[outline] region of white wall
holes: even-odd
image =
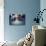
[[[46,9],[46,0],[40,0],[40,7],[41,11],[44,9]],[[43,18],[43,23],[41,20],[40,24],[44,26],[46,26],[46,11],[44,11],[42,16]]]

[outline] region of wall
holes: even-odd
[[[40,25],[46,26],[46,19],[45,21],[46,17],[46,10],[43,12],[42,18],[43,16],[43,23],[41,20]],[[41,11],[44,9],[46,9],[46,4],[46,0],[41,0],[40,3],[41,1],[40,6]]]
[[[39,11],[40,7],[40,0],[4,0],[5,3],[3,4],[5,5],[4,8],[4,32],[5,38],[4,36],[5,40],[10,41],[17,41],[21,38],[25,36],[28,32],[32,30],[32,24],[36,24],[33,22],[34,17],[38,16],[34,13],[38,11]],[[13,12],[15,11],[15,13],[19,12],[20,13],[25,13],[26,15],[26,24],[25,25],[15,26],[17,25],[13,26],[10,26],[9,23],[9,14]]]

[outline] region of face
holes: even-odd
[[[29,39],[30,41],[31,35],[30,31],[26,36],[26,39]]]

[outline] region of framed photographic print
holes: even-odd
[[[25,25],[25,14],[20,15],[22,14],[12,14],[10,15],[9,16],[9,24],[12,25]]]

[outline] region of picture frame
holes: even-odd
[[[13,14],[9,15],[9,24],[12,25],[25,25],[25,16],[27,15],[23,14]]]

